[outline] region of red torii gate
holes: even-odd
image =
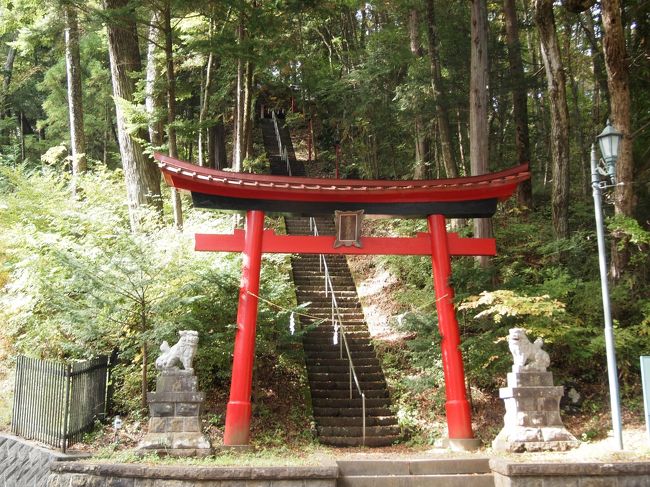
[[[470,218],[491,217],[496,210],[497,203],[510,197],[519,183],[531,177],[527,164],[489,175],[449,179],[401,181],[341,180],[261,175],[220,171],[197,166],[160,154],[155,154],[166,182],[175,188],[190,191],[196,207],[246,211],[246,228],[229,235],[196,234],[195,250],[244,252],[240,289],[230,397],[227,408],[224,444],[232,446],[249,444],[251,408],[251,393],[261,260],[262,253],[273,253],[431,255],[432,260],[434,288],[438,315],[446,393],[446,410],[449,440],[459,446],[474,439],[471,423],[471,412],[467,398],[458,324],[453,303],[454,292],[449,282],[451,275],[451,256],[496,255],[495,239],[462,238],[446,230],[445,217]],[[361,247],[334,247],[335,236],[298,236],[276,235],[274,231],[264,229],[265,212],[306,215],[333,214],[335,210],[361,210],[368,214],[427,217],[429,231],[413,237],[360,237]]]

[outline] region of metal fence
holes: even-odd
[[[107,413],[107,393],[109,366],[109,358],[104,356],[88,361],[74,363],[69,365],[19,356],[17,362],[12,424],[12,432],[17,435],[42,442],[65,451],[67,447],[81,440],[84,433],[92,429],[95,420],[103,418]]]

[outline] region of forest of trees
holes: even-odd
[[[549,194],[556,237],[565,238],[570,234],[570,203],[589,191],[587,164],[589,147],[608,117],[624,137],[618,165],[619,186],[614,199],[617,214],[633,217],[646,190],[636,182],[648,172],[647,127],[650,107],[647,99],[649,11],[646,2],[590,1],[567,0],[556,7],[550,0],[489,2],[482,0],[449,3],[409,0],[390,2],[320,1],[212,1],[199,4],[181,1],[110,0],[100,4],[64,0],[41,3],[28,1],[2,2],[0,55],[5,59],[0,103],[2,163],[39,164],[42,153],[57,145],[65,169],[75,175],[99,164],[123,167],[131,209],[159,200],[160,179],[148,156],[150,146],[207,166],[229,166],[240,171],[244,160],[251,157],[255,98],[270,92],[295,97],[306,119],[317,121],[317,140],[322,151],[332,150],[334,138],[342,147],[348,173],[373,178],[450,177],[493,170],[518,162],[531,162],[534,175],[532,187],[544,197]],[[532,208],[535,200],[530,185],[520,191],[520,204]]]
[[[217,0],[190,2],[183,0],[46,0],[0,0],[0,58],[3,62],[0,111],[0,191],[44,199],[46,183],[41,179],[27,183],[11,171],[20,170],[23,178],[49,176],[55,187],[70,192],[77,199],[61,204],[62,210],[104,208],[110,203],[116,205],[115,215],[97,227],[80,217],[67,231],[72,241],[91,229],[108,236],[113,218],[124,217],[129,231],[150,239],[157,221],[174,220],[175,228],[183,227],[183,202],[178,194],[165,190],[151,155],[155,149],[204,166],[246,171],[258,155],[253,141],[259,101],[287,109],[292,99],[297,110],[289,116],[295,127],[312,130],[318,159],[326,166],[340,145],[343,177],[394,179],[457,177],[494,171],[529,161],[532,181],[522,186],[507,216],[549,223],[553,251],[548,266],[579,265],[575,257],[589,254],[584,240],[592,213],[589,150],[608,119],[623,136],[616,174],[620,184],[608,194],[607,212],[611,243],[611,275],[619,303],[634,303],[627,307],[615,306],[618,322],[633,336],[650,321],[650,301],[647,296],[650,199],[650,3],[643,0],[499,0],[382,0],[370,3],[353,0]],[[110,288],[117,289],[115,303],[135,302],[120,324],[132,323],[134,310],[153,312],[144,297],[158,274],[138,242],[125,243],[118,234],[117,245],[147,264],[132,292],[117,284],[130,267],[105,275]],[[21,231],[42,230],[48,217],[60,230],[70,222],[50,209],[15,201],[8,211],[0,205],[0,224],[21,224]],[[21,240],[7,233],[0,243],[0,286],[21,281],[19,269],[28,259],[12,251]],[[179,299],[201,316],[205,295],[181,281]],[[549,272],[544,279],[564,289],[558,295],[587,299],[588,292]],[[88,193],[119,183],[125,188],[125,202]],[[462,231],[485,237],[495,231],[487,219]],[[39,217],[27,224],[21,209]],[[130,329],[119,329],[114,336],[129,337]],[[93,244],[109,254],[97,235]],[[11,329],[18,338],[25,321]],[[166,300],[154,292],[155,307]],[[519,285],[528,279],[521,267]],[[476,282],[495,283],[504,276]],[[222,280],[208,272],[207,280]],[[63,271],[60,279],[73,279]]]

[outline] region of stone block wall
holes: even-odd
[[[493,472],[495,487],[650,487],[650,462],[603,463],[597,462],[553,463],[521,463],[500,459],[490,459],[490,467]]]
[[[45,487],[50,471],[50,463],[68,459],[70,456],[45,448],[11,435],[0,434],[0,486],[23,487]]]
[[[155,466],[128,464],[98,464],[71,462],[52,464],[52,472],[46,487],[259,487],[336,487],[338,472],[338,466],[320,467],[225,467],[173,466]]]

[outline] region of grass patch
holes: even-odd
[[[133,450],[116,451],[110,446],[97,451],[92,458],[84,461],[90,463],[117,463],[159,465],[177,465],[219,467],[260,467],[283,466],[291,467],[306,466],[320,466],[334,462],[328,450],[315,445],[311,448],[296,450],[287,447],[281,448],[268,448],[246,452],[237,451],[229,452],[219,452],[205,458],[181,458],[166,456],[160,456],[154,453],[141,456]]]

